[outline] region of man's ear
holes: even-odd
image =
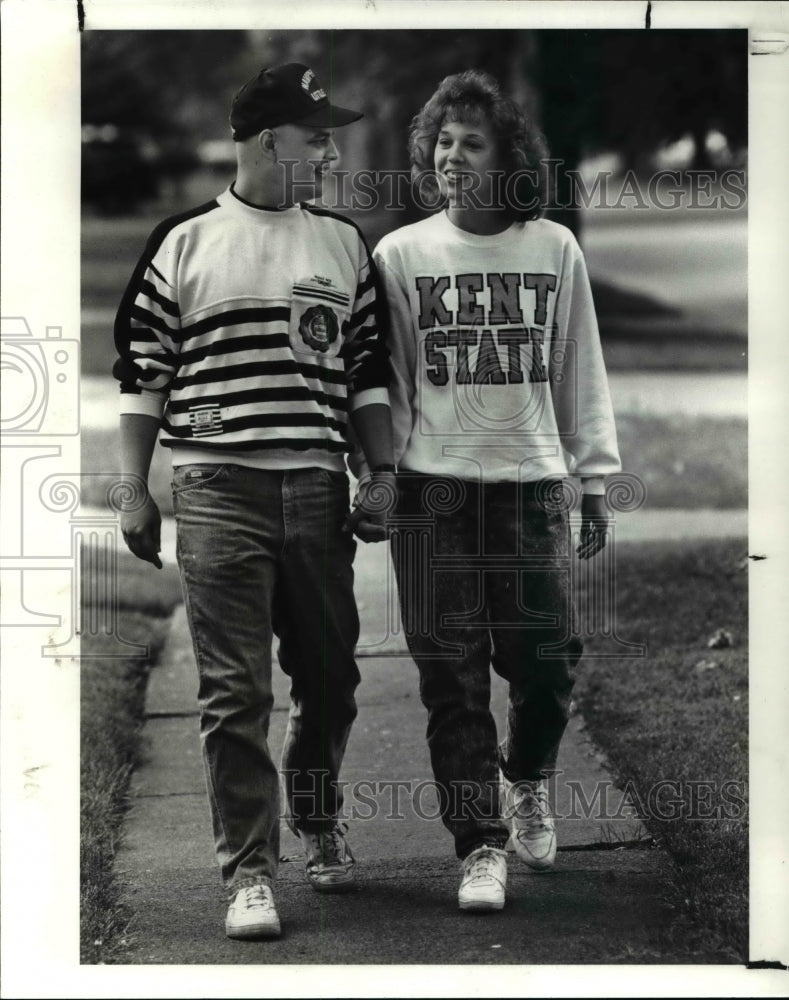
[[[276,160],[276,134],[270,129],[264,129],[258,136],[258,144],[264,156],[269,159]]]

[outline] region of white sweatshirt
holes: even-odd
[[[480,236],[457,229],[442,212],[385,236],[373,252],[388,298],[391,325],[390,346],[394,374],[390,387],[396,463],[399,469],[449,475],[486,482],[539,480],[544,477],[581,476],[587,492],[603,492],[602,476],[621,470],[615,427],[593,303],[583,255],[570,230],[544,219],[515,225],[498,235]]]

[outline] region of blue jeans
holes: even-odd
[[[341,807],[338,775],[356,708],[354,693],[360,678],[353,654],[360,626],[353,593],[354,538],[341,530],[349,505],[347,474],[314,468],[279,471],[259,470],[240,466],[195,464],[175,467],[173,481],[179,565],[198,672],[201,739],[217,856],[230,894],[252,883],[273,881],[279,856],[279,775],[267,742],[272,704],[272,638],[279,636],[279,662],[291,680],[291,707],[281,762],[290,818],[295,828],[316,830],[332,826]]]
[[[509,836],[498,807],[498,769],[511,781],[549,777],[555,767],[558,748],[567,723],[575,667],[581,654],[570,589],[569,561],[571,554],[568,512],[542,503],[537,483],[500,483],[481,485],[474,482],[409,472],[398,474],[399,502],[391,541],[406,640],[420,673],[420,695],[428,713],[427,739],[445,827],[454,835],[456,852],[461,859],[480,845],[503,846]],[[490,705],[490,666],[510,683],[506,731],[500,743]]]

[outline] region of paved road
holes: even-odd
[[[609,282],[625,290],[646,294],[666,305],[681,310],[686,317],[717,331],[744,334],[747,330],[747,220],[742,213],[710,214],[702,210],[667,219],[671,214],[650,210],[638,225],[623,216],[611,211],[603,224],[599,222],[602,211],[588,217],[583,233],[583,246],[592,278]]]

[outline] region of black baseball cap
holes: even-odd
[[[233,140],[241,141],[266,129],[289,123],[326,128],[343,126],[362,118],[362,113],[333,105],[308,66],[298,63],[290,63],[264,69],[237,92],[232,104],[230,118]]]

